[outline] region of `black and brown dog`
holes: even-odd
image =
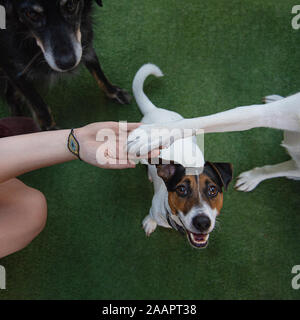
[[[35,84],[43,82],[48,83],[56,76],[73,72],[82,62],[95,78],[99,86],[104,90],[108,97],[123,105],[129,103],[130,97],[128,93],[116,86],[112,85],[103,73],[93,46],[93,33],[91,16],[93,0],[0,0],[0,5],[6,9],[6,30],[0,30],[0,92],[6,99],[12,110],[12,115],[22,116],[22,107],[25,103],[31,110],[38,123],[43,130],[55,129],[56,125],[49,108],[35,88]],[[102,0],[96,0],[98,5],[102,6]]]

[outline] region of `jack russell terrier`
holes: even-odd
[[[248,171],[239,175],[236,184],[236,189],[245,192],[253,190],[258,184],[264,180],[279,177],[285,177],[291,179],[300,180],[300,93],[284,98],[277,95],[266,96],[265,101],[266,104],[238,107],[230,110],[207,116],[190,119],[186,119],[155,125],[143,125],[136,130],[132,132],[128,138],[128,153],[136,153],[138,149],[140,154],[145,154],[146,150],[155,149],[161,145],[167,146],[170,138],[165,129],[163,138],[152,129],[163,128],[179,128],[194,129],[198,133],[201,128],[205,133],[222,132],[243,131],[258,127],[265,127],[284,130],[284,139],[281,145],[285,147],[291,158],[290,160],[279,164],[266,166]],[[145,139],[151,134],[151,142]],[[173,139],[177,139],[176,135]]]
[[[148,237],[156,228],[158,225],[167,228],[172,228],[186,235],[192,247],[197,248],[206,248],[210,232],[214,229],[216,218],[218,216],[223,205],[223,188],[226,190],[232,178],[232,165],[229,163],[220,163],[202,162],[202,168],[196,168],[192,174],[188,173],[189,170],[180,163],[178,156],[187,150],[191,150],[193,145],[197,158],[201,158],[202,154],[196,143],[195,137],[189,137],[185,139],[179,139],[172,144],[169,149],[162,150],[160,157],[161,161],[156,165],[150,164],[144,160],[143,163],[148,165],[148,174],[149,180],[153,182],[154,188],[154,194],[150,211],[143,221],[143,227]],[[156,107],[152,103],[147,97],[143,90],[143,85],[146,78],[151,74],[159,77],[163,76],[162,72],[157,66],[150,64],[145,64],[137,73],[133,82],[133,92],[137,103],[141,111],[144,116],[142,122],[146,124],[163,123],[170,121],[179,121],[184,118],[177,113]],[[163,160],[173,160],[164,165]]]

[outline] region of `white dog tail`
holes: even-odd
[[[133,93],[137,103],[143,115],[147,114],[149,112],[153,109],[156,108],[145,94],[143,90],[143,87],[145,79],[150,75],[154,75],[157,77],[162,77],[163,75],[162,71],[155,65],[150,63],[142,66],[138,71],[133,81]]]

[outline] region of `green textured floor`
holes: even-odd
[[[159,228],[150,238],[146,238],[140,223],[149,210],[152,197],[152,185],[147,181],[144,167],[125,171],[106,171],[94,168],[78,161],[27,174],[22,180],[44,192],[48,200],[49,214],[47,226],[41,235],[25,250],[1,260],[7,271],[7,291],[0,291],[0,298],[7,299],[285,299],[299,299],[300,292],[291,288],[291,268],[300,262],[300,182],[278,179],[262,183],[255,191],[248,194],[234,191],[232,186],[226,194],[219,227],[213,234],[207,249],[199,251],[191,248],[185,239],[173,231]],[[149,62],[157,64],[165,74],[164,78],[147,80],[145,90],[155,104],[180,112],[184,117],[193,117],[225,110],[235,106],[259,103],[263,96],[274,93],[286,95],[300,91],[300,31],[294,31],[291,26],[291,9],[295,2],[290,0],[190,0],[186,1],[172,0],[104,0],[104,8],[95,10],[95,46],[106,73],[113,82],[129,90],[135,73],[142,64]],[[107,100],[86,70],[81,70],[79,75],[54,87],[45,99],[51,105],[59,126],[66,128],[79,126],[90,122],[106,120],[122,120],[137,121],[141,118],[135,102],[128,106],[118,106]],[[288,157],[280,145],[282,134],[274,130],[258,129],[247,132],[208,135],[205,139],[205,156],[207,160],[233,162],[236,175],[253,167],[285,161]],[[1,103],[1,115],[8,115],[7,107]]]

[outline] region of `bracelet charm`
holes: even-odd
[[[80,161],[81,159],[79,153],[80,149],[80,146],[78,141],[75,136],[74,132],[74,128],[73,130],[72,128],[68,138],[68,145],[67,145],[70,152],[76,156]]]

